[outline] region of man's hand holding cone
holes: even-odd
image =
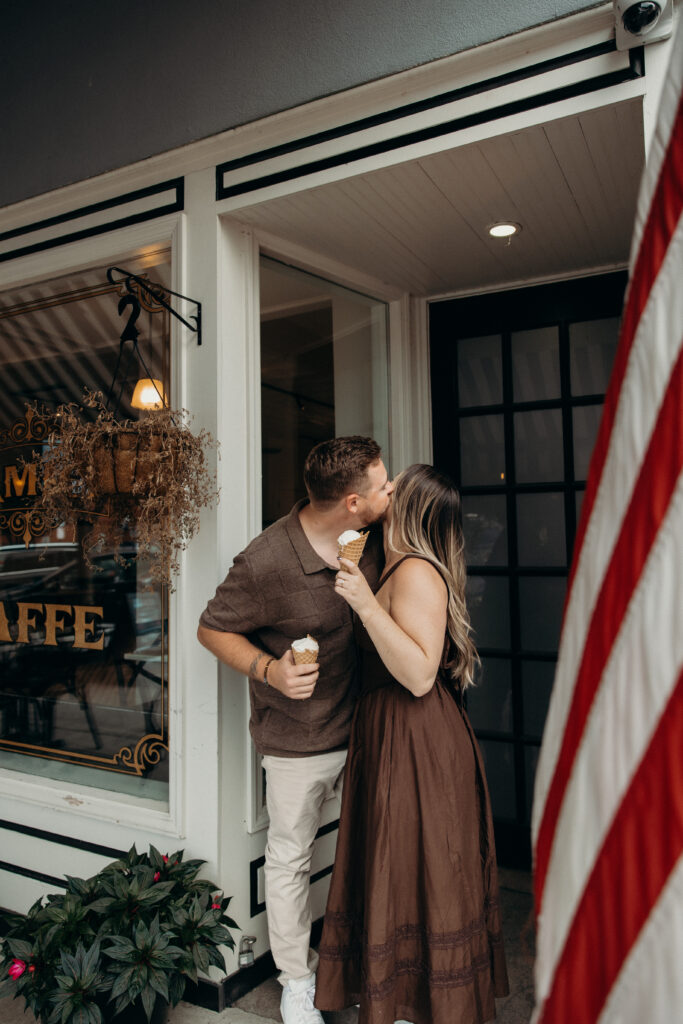
[[[319,676],[318,655],[318,646],[314,638],[307,634],[307,637],[294,642],[281,658],[273,661],[269,667],[268,676],[269,684],[291,700],[306,700],[312,695]]]

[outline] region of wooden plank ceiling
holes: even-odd
[[[424,296],[479,289],[612,267],[627,262],[639,180],[644,160],[642,102],[637,99],[582,113],[263,203],[238,211],[235,217],[273,234],[359,269],[403,291]],[[521,223],[522,231],[509,243],[488,237],[487,226],[502,219]]]

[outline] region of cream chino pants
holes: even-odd
[[[265,855],[265,893],[271,951],[283,985],[288,981],[302,979],[315,973],[318,962],[317,953],[309,947],[312,920],[310,900],[310,869],[315,837],[319,828],[323,805],[329,797],[341,795],[346,750],[297,758],[287,758],[264,755],[262,760],[266,775],[266,800],[270,820]]]

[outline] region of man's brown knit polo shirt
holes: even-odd
[[[207,629],[244,634],[258,647],[280,658],[294,640],[309,633],[319,642],[320,675],[312,696],[305,700],[292,700],[259,680],[250,680],[251,717],[250,728],[257,751],[267,755],[298,757],[344,748],[347,744],[356,691],[356,655],[352,633],[351,607],[333,590],[336,570],[328,566],[313,549],[303,532],[298,513],[306,502],[302,500],[284,517],[259,534],[238,557],[199,621]],[[377,583],[383,562],[381,530],[372,528],[360,565],[371,587]]]

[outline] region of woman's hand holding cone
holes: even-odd
[[[351,607],[364,622],[378,604],[361,570],[353,562],[346,558],[339,556],[340,568],[335,580],[335,590]]]

